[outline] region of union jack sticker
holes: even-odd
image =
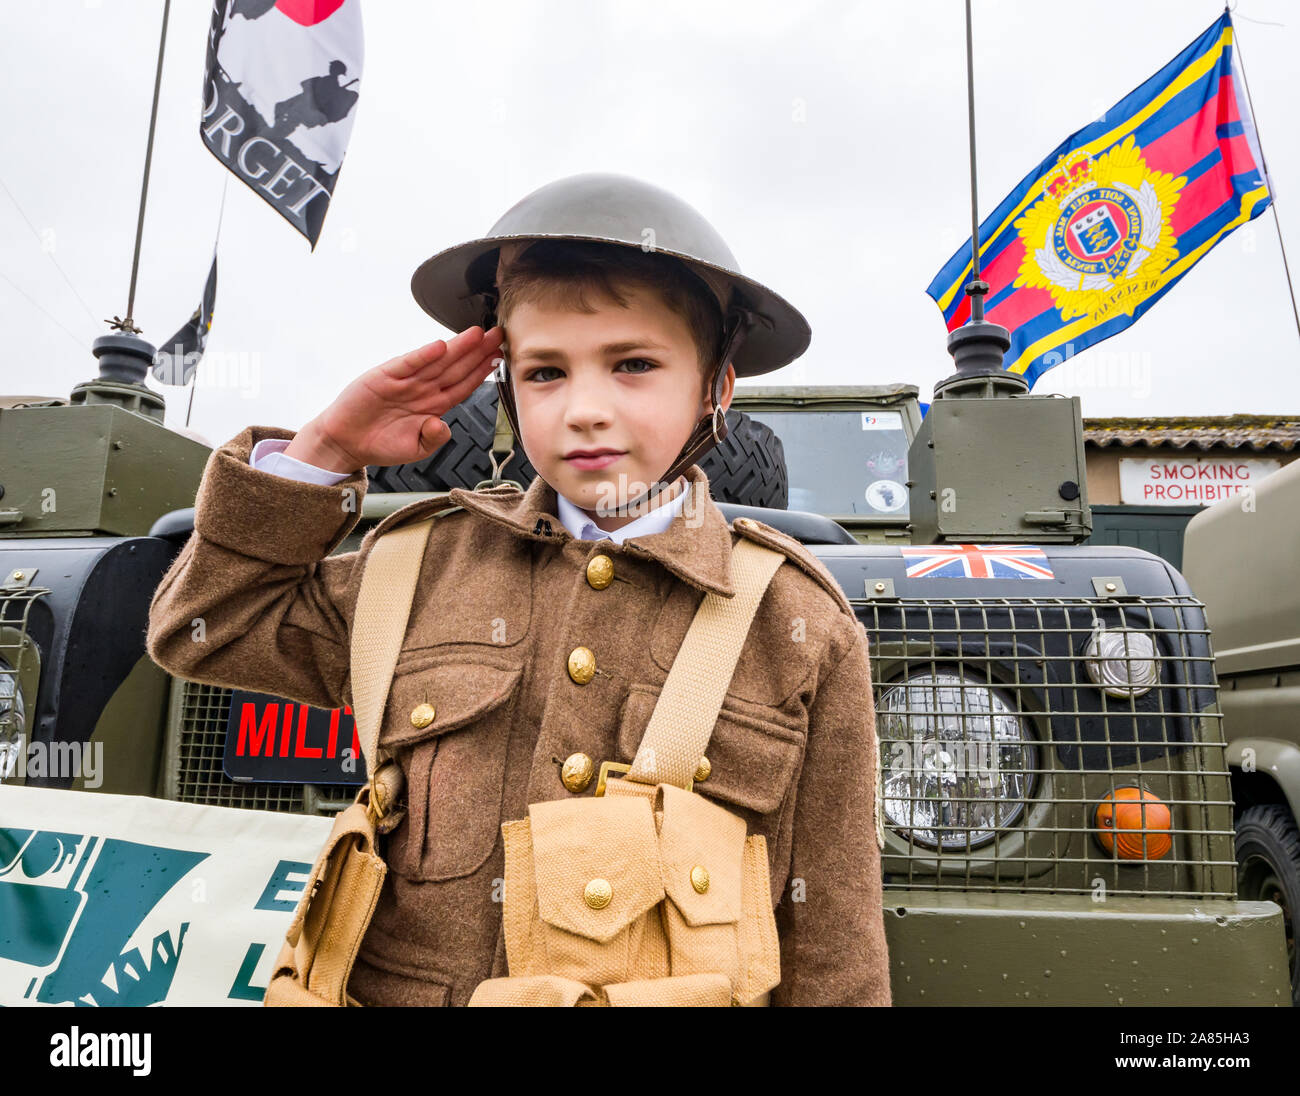
[[[1035,546],[1001,544],[993,545],[949,544],[899,548],[906,563],[906,577],[1025,579],[1055,579],[1045,551]]]

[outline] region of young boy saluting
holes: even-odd
[[[383,848],[390,873],[347,986],[361,1004],[465,1004],[481,981],[508,974],[502,931],[503,823],[526,816],[529,804],[593,794],[602,761],[631,762],[682,640],[706,592],[731,598],[731,544],[743,535],[786,556],[760,602],[694,786],[766,838],[782,968],[772,1004],[889,1004],[875,797],[877,755],[866,635],[833,577],[801,544],[759,522],[725,522],[695,461],[713,443],[736,378],[772,371],[799,356],[810,339],[804,318],[778,295],[740,274],[728,248],[696,211],[665,191],[623,176],[582,175],[552,183],[519,202],[482,239],[437,254],[415,273],[412,289],[423,308],[457,334],[367,371],[299,432],[252,426],[212,454],[197,499],[194,533],[154,596],[148,639],[151,656],[172,673],[196,681],[273,693],[329,709],[350,702],[350,630],[365,562],[377,534],[447,509],[433,524],[379,738],[406,775],[406,814]],[[354,554],[329,555],[356,522],[367,467],[424,459],[450,437],[440,416],[468,396],[502,358],[499,391],[537,478],[524,493],[509,484],[417,502],[382,521]]]

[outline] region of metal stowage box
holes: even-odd
[[[0,410],[0,449],[5,455],[5,466],[0,473],[5,491],[0,504],[0,538],[94,534],[124,536],[147,534],[153,522],[165,512],[192,505],[210,448],[168,429],[161,422],[119,407],[103,404],[78,407],[34,407]]]
[[[970,542],[987,538],[987,530],[999,530],[998,541],[1033,543],[1075,543],[1091,533],[1079,398],[1019,395],[1008,398],[936,398],[927,411],[909,452],[913,543]]]

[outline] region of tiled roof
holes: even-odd
[[[1300,443],[1300,415],[1265,415],[1236,414],[1223,416],[1124,418],[1083,418],[1085,444],[1101,447],[1158,447],[1208,450],[1214,448],[1291,451]]]

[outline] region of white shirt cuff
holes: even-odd
[[[291,443],[287,439],[265,439],[255,444],[250,455],[250,464],[254,469],[292,480],[325,486],[332,486],[348,478],[348,474],[322,469],[286,455],[282,452]]]

